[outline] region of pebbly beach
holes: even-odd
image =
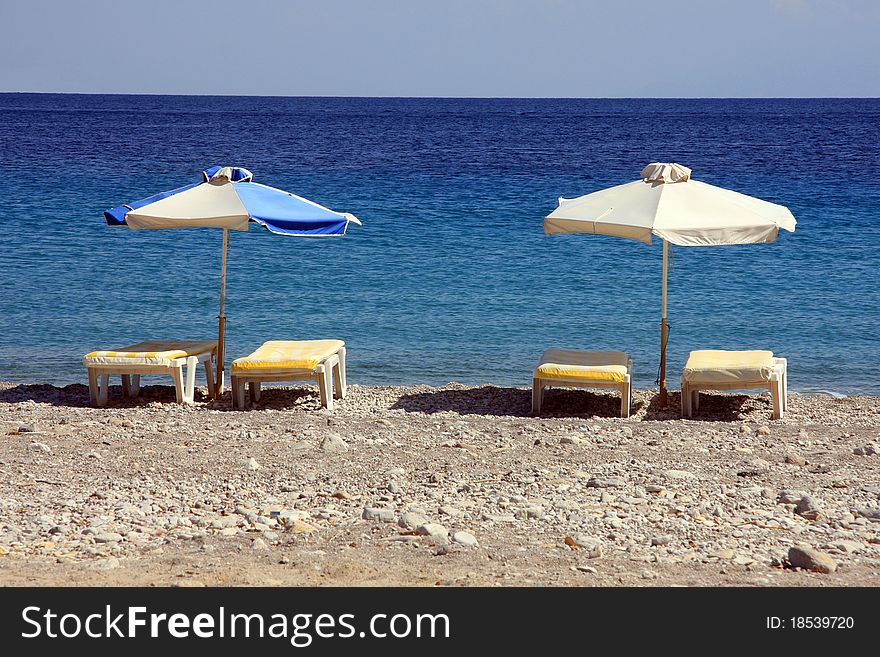
[[[353,385],[331,413],[321,407],[314,387],[268,387],[257,404],[245,411],[233,411],[230,396],[211,401],[202,387],[193,406],[177,405],[170,386],[146,386],[137,400],[124,399],[114,386],[107,408],[89,408],[88,387],[0,383],[0,581],[7,585],[157,585],[628,586],[657,585],[836,586],[880,584],[880,398],[792,394],[784,419],[772,421],[769,395],[708,394],[692,420],[681,420],[678,393],[672,392],[668,409],[656,406],[656,390],[635,390],[632,417],[616,418],[618,402],[613,394],[552,390],[540,417],[531,416],[529,389],[466,385],[387,387]]]

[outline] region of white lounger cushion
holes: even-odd
[[[682,373],[682,380],[692,384],[708,385],[717,384],[732,384],[738,382],[769,382],[774,369],[773,352],[763,350],[741,351],[709,350],[699,350],[691,352]]]
[[[575,380],[623,383],[628,372],[629,356],[624,352],[590,352],[556,348],[552,348],[545,351],[533,376],[548,380]]]
[[[92,351],[84,356],[83,363],[86,367],[115,366],[148,366],[171,367],[177,359],[214,352],[217,347],[217,341],[165,340],[149,340],[133,345],[113,350]]]
[[[233,374],[258,374],[263,371],[302,370],[313,370],[331,356],[338,353],[346,344],[341,340],[312,340],[292,341],[274,340],[265,342],[255,351],[248,356],[235,359],[232,364],[231,370]]]

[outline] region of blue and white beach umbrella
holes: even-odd
[[[126,225],[133,229],[153,229],[207,227],[223,229],[218,339],[217,395],[222,393],[225,314],[226,263],[228,250],[229,230],[247,231],[250,222],[256,223],[276,234],[301,237],[327,237],[344,236],[350,223],[362,224],[353,214],[336,212],[304,198],[253,181],[252,173],[244,168],[215,166],[203,172],[201,181],[108,210],[103,215],[110,226]]]

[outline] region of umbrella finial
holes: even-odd
[[[676,163],[665,163],[655,162],[647,165],[641,172],[641,176],[646,182],[657,183],[668,183],[685,182],[690,178],[692,169]]]
[[[224,167],[214,166],[204,171],[203,176],[206,182],[211,182],[221,184],[228,182],[247,182],[252,180],[253,176],[252,172],[247,169],[239,167],[223,166]]]

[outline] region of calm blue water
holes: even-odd
[[[789,358],[793,389],[880,392],[880,296],[876,254],[880,240],[880,100],[580,100],[276,98],[0,94],[0,240],[0,381],[84,382],[81,353],[160,336],[211,336],[215,330],[221,233],[213,230],[139,231],[106,227],[100,212],[108,207],[193,181],[210,164],[236,164],[253,170],[256,180],[304,195],[337,210],[352,211],[365,222],[342,240],[305,240],[271,235],[257,228],[231,235],[228,305],[229,355],[245,355],[265,339],[341,337],[349,343],[351,380],[370,384],[467,382],[527,385],[537,357],[548,346],[629,350],[636,363],[637,386],[652,386],[657,370],[661,249],[619,239],[593,236],[545,236],[540,222],[562,196],[575,196],[636,178],[647,161],[677,161],[692,167],[697,178],[790,206],[799,228],[771,245],[676,249],[670,284],[670,379],[674,383],[690,348],[768,348]]]

